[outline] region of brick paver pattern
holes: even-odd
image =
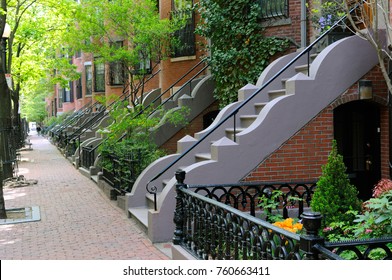
[[[4,188],[4,196],[7,209],[34,206],[40,206],[41,221],[16,224],[0,225],[0,259],[7,260],[17,259],[26,260],[32,259],[39,260],[94,260],[98,259],[111,260],[125,260],[129,259],[146,260],[157,260],[168,259],[168,257],[156,248],[132,219],[127,218],[126,213],[109,200],[93,181],[81,174],[48,140],[41,136],[30,135],[33,151],[22,151],[22,160],[19,164],[19,175],[24,175],[26,179],[36,179],[39,183],[31,186],[15,188]]]

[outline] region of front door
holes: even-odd
[[[380,116],[379,107],[373,103],[365,101],[355,101],[337,107],[334,111],[334,132],[338,147],[338,151],[343,157],[351,183],[356,186],[359,192],[359,198],[363,200],[369,199],[372,194],[372,189],[381,177],[380,150]]]

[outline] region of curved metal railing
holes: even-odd
[[[324,39],[333,30],[337,27],[343,22],[347,19],[347,14],[333,24],[330,29],[327,30],[312,43],[296,56],[285,66],[272,77],[267,81],[257,90],[251,95],[242,102],[229,114],[219,122],[210,130],[205,134],[195,143],[181,154],[167,166],[161,171],[148,181],[146,185],[146,189],[149,193],[153,193],[155,191],[149,189],[149,184],[157,179],[163,175],[167,171],[177,163],[188,154],[201,143],[209,136],[230,119],[235,118],[239,111],[264,89],[268,86],[291,66],[301,58],[305,56],[307,57],[307,64],[309,70],[310,60],[310,53],[314,47]],[[350,14],[356,10],[361,4],[357,4],[355,7],[350,10]],[[235,133],[235,127],[234,129],[234,135]]]
[[[133,119],[138,117],[142,114],[160,99],[168,93],[168,92],[172,91],[175,86],[184,79],[197,68],[203,63],[205,63],[207,58],[202,59],[196,64],[177,80],[158,96],[153,100],[145,107],[140,110],[136,115],[131,118]],[[152,115],[164,106],[167,102],[171,101],[175,97],[187,87],[189,87],[191,93],[192,91],[192,84],[193,80],[197,78],[203,71],[209,67],[208,61],[202,68],[198,70],[196,74],[195,74],[185,83],[174,93],[170,97],[166,99],[150,112],[149,115],[150,117]],[[93,153],[108,139],[106,138],[93,148],[87,152]],[[124,139],[127,135],[126,131],[123,135],[119,137],[118,142]]]

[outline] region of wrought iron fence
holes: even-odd
[[[82,149],[82,155],[81,166],[87,169],[94,165],[95,157],[95,147],[92,145],[88,146],[83,146]]]
[[[141,171],[142,162],[143,158],[141,149],[136,149],[129,152],[125,157],[121,158],[117,156],[109,154],[101,154],[103,161],[106,161],[102,168],[103,174],[103,179],[119,193],[123,194],[131,191],[134,183],[137,177]]]
[[[309,207],[311,198],[312,195],[316,186],[316,182],[244,182],[235,184],[195,185],[188,185],[188,189],[194,190],[195,193],[198,193],[215,200],[238,209],[249,211],[249,214],[253,216],[265,210],[272,212],[272,208],[263,209],[263,205],[260,204],[260,198],[264,197],[268,199],[272,199],[274,191],[281,191],[273,198],[280,209],[279,209],[282,213],[283,218],[289,217],[289,213],[295,212],[295,216],[300,217],[304,210],[304,207]],[[294,215],[291,213],[290,216]]]
[[[364,239],[356,240],[352,240],[337,242],[326,242],[323,246],[319,245],[315,247],[321,252],[326,259],[336,259],[336,254],[340,257],[345,256],[345,258],[363,260],[370,260],[375,258],[380,259],[388,260],[392,260],[392,252],[391,247],[392,241],[392,237],[383,237],[385,238]],[[323,250],[323,247],[327,249],[328,251]]]
[[[2,178],[0,178],[2,180],[15,176],[18,168],[16,154],[16,149],[14,133],[13,129],[11,128],[6,128],[0,129],[0,147],[1,151],[0,156],[0,167],[2,170]]]
[[[176,207],[174,215],[175,230],[172,244],[180,246],[198,259],[221,259],[236,260],[259,259],[277,260],[328,259],[338,260],[345,259],[345,253],[351,252],[355,259],[373,259],[372,253],[376,254],[383,259],[392,259],[392,237],[363,240],[355,240],[340,242],[326,242],[323,237],[318,235],[322,225],[322,217],[319,213],[305,212],[300,216],[306,233],[301,235],[290,232],[275,226],[261,219],[234,208],[242,203],[231,203],[237,200],[230,196],[230,203],[226,203],[227,192],[221,192],[225,195],[213,195],[214,191],[205,192],[204,195],[195,192],[184,183],[186,172],[179,170],[176,174],[177,183],[176,188]],[[198,186],[198,189],[207,190],[210,186]],[[240,191],[242,197],[246,193]],[[262,196],[267,194],[261,192]]]

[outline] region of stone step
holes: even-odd
[[[211,154],[209,153],[197,153],[199,154],[195,154],[195,158],[196,162],[200,162],[206,160],[211,160]]]
[[[240,116],[241,127],[246,128],[247,128],[255,121],[258,116],[259,115],[244,115]]]
[[[284,89],[279,89],[277,90],[272,90],[268,92],[268,93],[270,100],[272,100],[278,97],[282,96],[286,94],[286,90]]]
[[[245,129],[241,127],[236,127],[235,129],[233,128],[229,128],[225,129],[226,135],[226,137],[234,141],[234,134],[237,134],[243,131]]]
[[[93,175],[89,178],[92,178],[90,179],[96,183],[98,183],[98,175]]]
[[[308,75],[308,70],[310,65],[306,64],[302,65],[300,65],[295,67],[296,72],[306,74],[304,75]]]
[[[148,208],[144,206],[140,207],[132,207],[128,209],[128,217],[131,218],[138,223],[141,229],[146,233],[148,232]]]
[[[154,194],[148,193],[147,191],[146,196],[147,208],[150,209],[154,209]],[[161,193],[162,192],[157,192],[156,195],[157,199],[158,199]]]
[[[258,114],[260,113],[263,108],[264,108],[267,103],[265,102],[261,103],[255,103],[254,105],[255,109],[255,113]]]

